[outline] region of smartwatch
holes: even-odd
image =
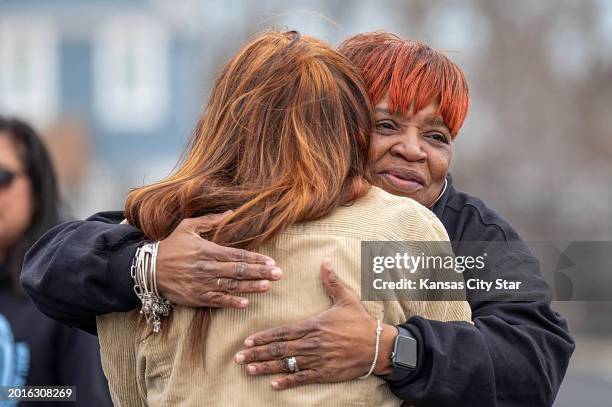
[[[408,329],[398,326],[398,334],[395,340],[394,347],[391,357],[392,366],[412,370],[416,369],[418,357],[417,352],[417,342]]]

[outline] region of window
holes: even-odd
[[[58,33],[54,26],[49,22],[42,20],[23,20],[16,18],[5,18],[0,20],[0,110],[6,113],[20,116],[38,123],[50,121],[57,113],[58,105]]]
[[[163,23],[148,17],[128,15],[112,18],[101,25],[96,33],[94,48],[94,101],[96,113],[103,126],[114,130],[131,131],[145,131],[155,129],[163,120],[167,110],[168,100],[168,39]]]

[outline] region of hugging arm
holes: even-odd
[[[66,325],[79,328],[95,334],[96,330],[95,316],[106,313],[128,311],[134,308],[138,303],[138,299],[133,290],[133,283],[130,273],[131,262],[137,248],[142,242],[144,238],[139,229],[129,225],[118,225],[123,219],[123,212],[117,211],[97,214],[84,221],[67,222],[55,227],[42,236],[30,250],[26,256],[21,276],[21,284],[42,313]]]
[[[117,224],[123,220],[123,212],[107,212],[98,214],[84,221],[67,222],[50,230],[31,248],[25,259],[21,280],[23,286],[41,312],[63,324],[80,328],[92,334],[96,333],[96,316],[114,312],[125,312],[134,308],[140,303],[133,289],[134,283],[131,277],[131,264],[138,246],[145,242],[141,230],[126,224]],[[282,273],[269,257],[240,249],[224,247],[204,239],[199,235],[212,229],[224,218],[224,213],[182,220],[168,237],[160,241],[157,263],[157,283],[161,295],[179,305],[195,307],[224,307],[243,308],[248,306],[248,301],[237,294],[253,292],[266,292],[271,286],[271,282],[281,279]]]
[[[411,331],[419,345],[419,358],[417,370],[411,372],[394,371],[393,375],[386,378],[392,391],[400,398],[413,401],[419,406],[454,405],[459,399],[464,406],[501,406],[520,405],[549,406],[553,403],[574,349],[574,342],[568,332],[566,321],[551,309],[549,290],[538,271],[538,262],[533,256],[509,257],[509,261],[497,265],[492,272],[501,277],[516,277],[519,272],[523,274],[522,280],[529,286],[534,297],[531,301],[495,301],[489,296],[473,291],[468,293],[474,324],[458,322],[440,322],[414,317],[401,326]]]
[[[565,321],[550,308],[550,294],[537,269],[538,263],[534,257],[509,257],[509,261],[495,267],[495,273],[501,276],[517,276],[520,270],[525,274],[521,279],[531,287],[532,301],[495,301],[488,295],[484,296],[475,291],[468,292],[468,301],[472,309],[473,324],[466,322],[441,322],[417,316],[398,326],[401,334],[405,330],[418,341],[418,361],[416,370],[393,368],[390,374],[383,376],[396,396],[420,406],[447,406],[459,403],[463,406],[548,406],[552,405],[574,348],[574,343],[568,332]],[[282,358],[306,352],[307,358],[302,360],[307,373],[289,375],[275,380],[279,389],[310,383],[352,379],[363,373],[364,367],[372,357],[367,353],[355,349],[365,349],[367,345],[353,346],[362,341],[366,331],[357,329],[356,319],[347,324],[350,315],[359,315],[351,310],[359,308],[341,307],[335,304],[330,309],[310,319],[256,333],[247,339],[246,348],[236,356],[236,362],[247,364],[249,374],[287,374],[287,367],[281,363]],[[329,321],[342,321],[340,329],[330,329]],[[389,355],[389,349],[381,349],[379,362]],[[353,366],[347,366],[346,361],[351,361]],[[308,345],[314,341],[316,347]]]

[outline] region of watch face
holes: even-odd
[[[417,343],[414,338],[402,335],[398,335],[396,339],[393,361],[393,363],[402,367],[414,369],[417,364]]]

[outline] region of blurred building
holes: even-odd
[[[508,217],[527,239],[612,239],[612,188],[608,181],[612,174],[611,116],[606,113],[612,96],[612,3],[603,0],[518,2],[476,0],[444,1],[372,1],[188,0],[0,0],[0,111],[30,117],[49,138],[73,215],[81,216],[109,207],[119,208],[128,189],[161,178],[171,170],[189,136],[219,67],[254,33],[274,26],[294,29],[337,43],[353,33],[382,29],[427,42],[448,52],[465,70],[471,85],[472,109],[456,143],[452,172],[459,187],[482,197]],[[585,212],[582,198],[586,197],[589,208]]]
[[[271,27],[295,29],[336,44],[354,33],[384,29],[408,38],[419,39],[445,51],[464,69],[471,87],[471,111],[455,143],[451,171],[459,188],[480,197],[507,217],[527,240],[612,240],[612,30],[612,0],[550,0],[528,1],[482,0],[388,0],[384,1],[356,0],[0,0],[0,114],[16,114],[31,120],[45,135],[60,175],[68,214],[80,218],[101,210],[121,209],[128,189],[160,179],[171,171],[193,128],[220,66],[254,33]],[[601,389],[612,384],[612,303],[556,303],[569,322],[572,330],[579,338],[577,351],[559,405],[587,405],[589,400],[611,399]]]
[[[193,124],[203,100],[202,82],[193,84],[199,67],[195,61],[200,55],[194,40],[195,32],[172,19],[172,10],[158,3],[145,1],[15,1],[0,1],[0,111],[5,114],[15,114],[31,120],[45,131],[67,194],[78,202],[72,209],[80,213],[80,206],[89,207],[87,193],[76,194],[83,185],[107,205],[117,205],[128,187],[142,184],[144,180],[134,175],[148,173],[160,177],[167,173],[178,156]]]

